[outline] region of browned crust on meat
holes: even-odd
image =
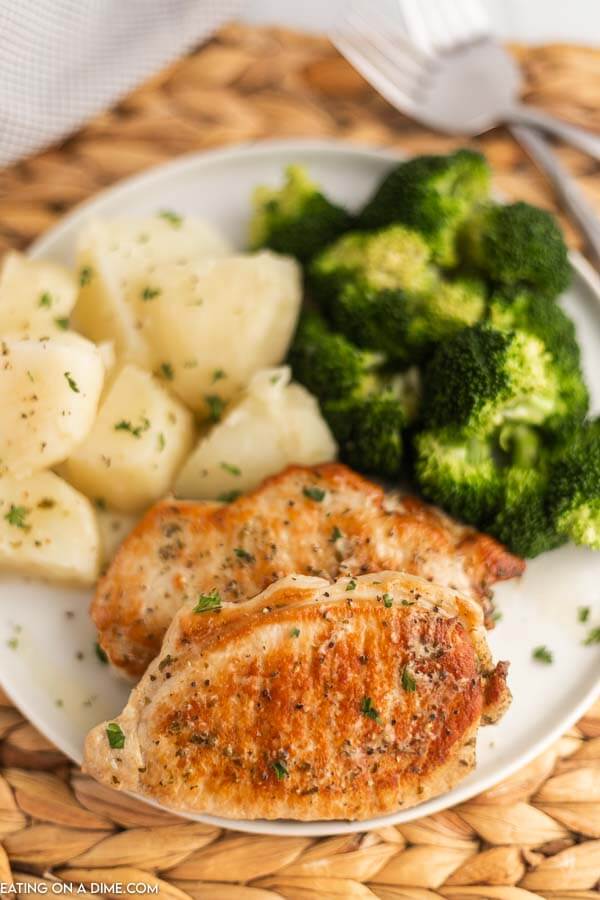
[[[198,502],[165,500],[152,507],[125,541],[104,578],[99,582],[91,612],[99,633],[99,641],[112,663],[132,676],[139,676],[158,651],[166,628],[180,605],[192,596],[217,588],[225,600],[236,601],[256,594],[290,572],[319,575],[332,579],[345,572],[362,573],[384,569],[401,569],[453,587],[479,600],[485,607],[492,583],[522,573],[525,565],[493,539],[469,529],[413,497],[403,497],[396,509],[386,509],[383,489],[342,465],[334,463],[315,467],[292,466],[265,481],[260,487],[228,505]],[[319,503],[304,494],[304,486],[325,489],[326,499]],[[335,526],[345,535],[337,544],[330,539]],[[241,545],[251,558],[236,558],[235,549]]]
[[[177,613],[160,656],[150,667],[118,721],[125,734],[125,749],[107,753],[105,724],[91,732],[86,745],[86,769],[97,778],[154,799],[173,808],[244,818],[363,819],[417,803],[451,787],[473,768],[476,729],[507,696],[503,664],[489,673],[489,653],[481,627],[481,618],[451,592],[403,574],[383,573],[367,578],[341,581],[334,585],[286,585],[239,607],[239,612],[198,614],[189,607]]]

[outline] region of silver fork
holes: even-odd
[[[331,36],[337,47],[392,104],[432,128],[451,134],[478,135],[502,123],[526,124],[535,126],[556,136],[600,160],[600,137],[518,101],[523,79],[518,65],[493,35],[490,23],[478,0],[354,0],[345,7],[344,15]]]
[[[590,134],[516,102],[521,79],[518,67],[492,35],[486,16],[477,0],[397,0],[393,3],[353,0],[331,37],[339,50],[392,105],[431,128],[449,133],[476,135],[502,122],[510,122],[513,134],[549,177],[563,206],[578,224],[596,264],[600,266],[600,225],[597,215],[576,183],[535,128],[515,123],[530,122],[549,130],[600,160],[600,141]],[[382,9],[386,5],[390,13],[386,16]]]

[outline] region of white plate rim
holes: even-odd
[[[465,802],[509,777],[543,752],[578,720],[600,695],[600,674],[597,682],[553,728],[516,758],[473,784],[459,785],[453,789],[450,801],[447,793],[427,801],[425,813],[419,812],[420,806],[361,821],[320,821],[316,822],[248,820],[228,819],[209,815],[174,812],[183,818],[241,832],[266,835],[319,837],[363,832],[396,824],[400,820],[407,822],[406,814],[411,813],[411,820],[430,815]],[[406,156],[400,149],[363,145],[332,139],[293,139],[250,141],[214,150],[189,153],[122,180],[96,193],[92,197],[77,205],[55,225],[32,243],[26,251],[31,258],[39,258],[91,208],[100,214],[105,203],[109,203],[116,193],[122,197],[144,185],[190,170],[195,170],[244,155],[249,157],[300,151],[331,155],[361,156],[377,160],[397,161]],[[5,688],[6,694],[32,725],[77,765],[81,765],[81,755],[50,726],[26,703],[19,702],[10,688]],[[577,274],[600,303],[600,277],[585,258],[578,251],[570,251],[570,261]],[[151,806],[168,811],[168,807],[146,798],[140,798]],[[4,680],[0,671],[0,683]]]

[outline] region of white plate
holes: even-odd
[[[600,555],[568,546],[531,562],[523,580],[499,586],[495,594],[504,618],[489,638],[496,658],[511,660],[510,683],[515,700],[500,725],[480,730],[477,770],[452,791],[412,809],[359,823],[337,822],[307,823],[228,820],[205,816],[188,817],[253,833],[324,835],[360,831],[406,821],[455,805],[501,780],[542,751],[583,713],[599,691],[600,648],[581,646],[588,627],[600,624]],[[163,208],[204,217],[221,228],[238,245],[243,248],[251,194],[257,184],[280,181],[282,167],[295,160],[305,164],[333,198],[355,206],[361,203],[394,158],[392,154],[329,143],[296,141],[248,146],[186,157],[125,182],[76,210],[32,247],[32,255],[72,263],[76,236],[89,218],[152,214]],[[96,722],[114,716],[126,702],[128,687],[99,662],[94,652],[95,633],[88,615],[89,593],[13,578],[0,581],[0,668],[2,684],[15,703],[40,731],[76,762],[80,763],[84,734]],[[564,304],[576,320],[595,409],[600,407],[600,283],[585,261],[574,255],[575,280]],[[546,666],[531,660],[532,647],[545,643],[554,652],[554,665]],[[585,626],[577,622],[577,606],[592,606],[589,622]],[[14,636],[19,640],[16,650],[11,647]]]

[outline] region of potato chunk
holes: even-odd
[[[152,285],[158,294],[149,302],[138,301],[140,320],[143,316],[143,332],[151,349],[154,370],[167,378],[173,391],[191,408],[202,415],[217,419],[223,403],[239,393],[257,370],[282,362],[294,331],[301,300],[301,280],[299,267],[294,260],[268,252],[204,261],[193,265],[166,267],[156,271]]]
[[[69,333],[58,334],[46,339],[17,336],[0,337],[0,471],[21,478],[64,460],[92,427],[104,378],[104,367],[101,353],[92,343],[77,335]]]
[[[75,303],[77,292],[75,277],[68,269],[54,262],[32,260],[17,252],[9,252],[4,259],[0,275],[0,335],[12,332],[28,332],[38,335],[50,335],[56,331],[67,327],[68,318]]]
[[[168,492],[175,472],[188,452],[193,441],[193,423],[191,414],[151,375],[131,363],[121,369],[108,391],[89,435],[76,449],[64,466],[65,477],[89,497],[104,501],[111,507],[126,512],[137,511]]]
[[[255,375],[242,398],[228,413],[199,443],[183,467],[176,481],[175,489],[178,496],[189,498],[228,499],[236,493],[256,487],[265,477],[277,473],[291,463],[309,465],[326,462],[335,458],[336,446],[328,427],[321,415],[315,398],[302,386],[290,383],[290,368],[283,367],[261,371]]]
[[[149,354],[140,330],[139,314],[132,300],[139,290],[142,303],[149,302],[155,295],[154,271],[166,264],[184,264],[207,257],[219,257],[231,252],[227,242],[208,224],[190,217],[182,219],[171,214],[145,219],[93,222],[80,234],[77,253],[77,264],[81,288],[73,316],[74,324],[81,332],[95,341],[114,340],[118,357],[149,367]]]
[[[99,537],[95,513],[89,501],[54,473],[42,472],[20,481],[6,475],[0,479],[0,568],[53,579],[88,584],[92,584],[98,576],[99,552]]]

